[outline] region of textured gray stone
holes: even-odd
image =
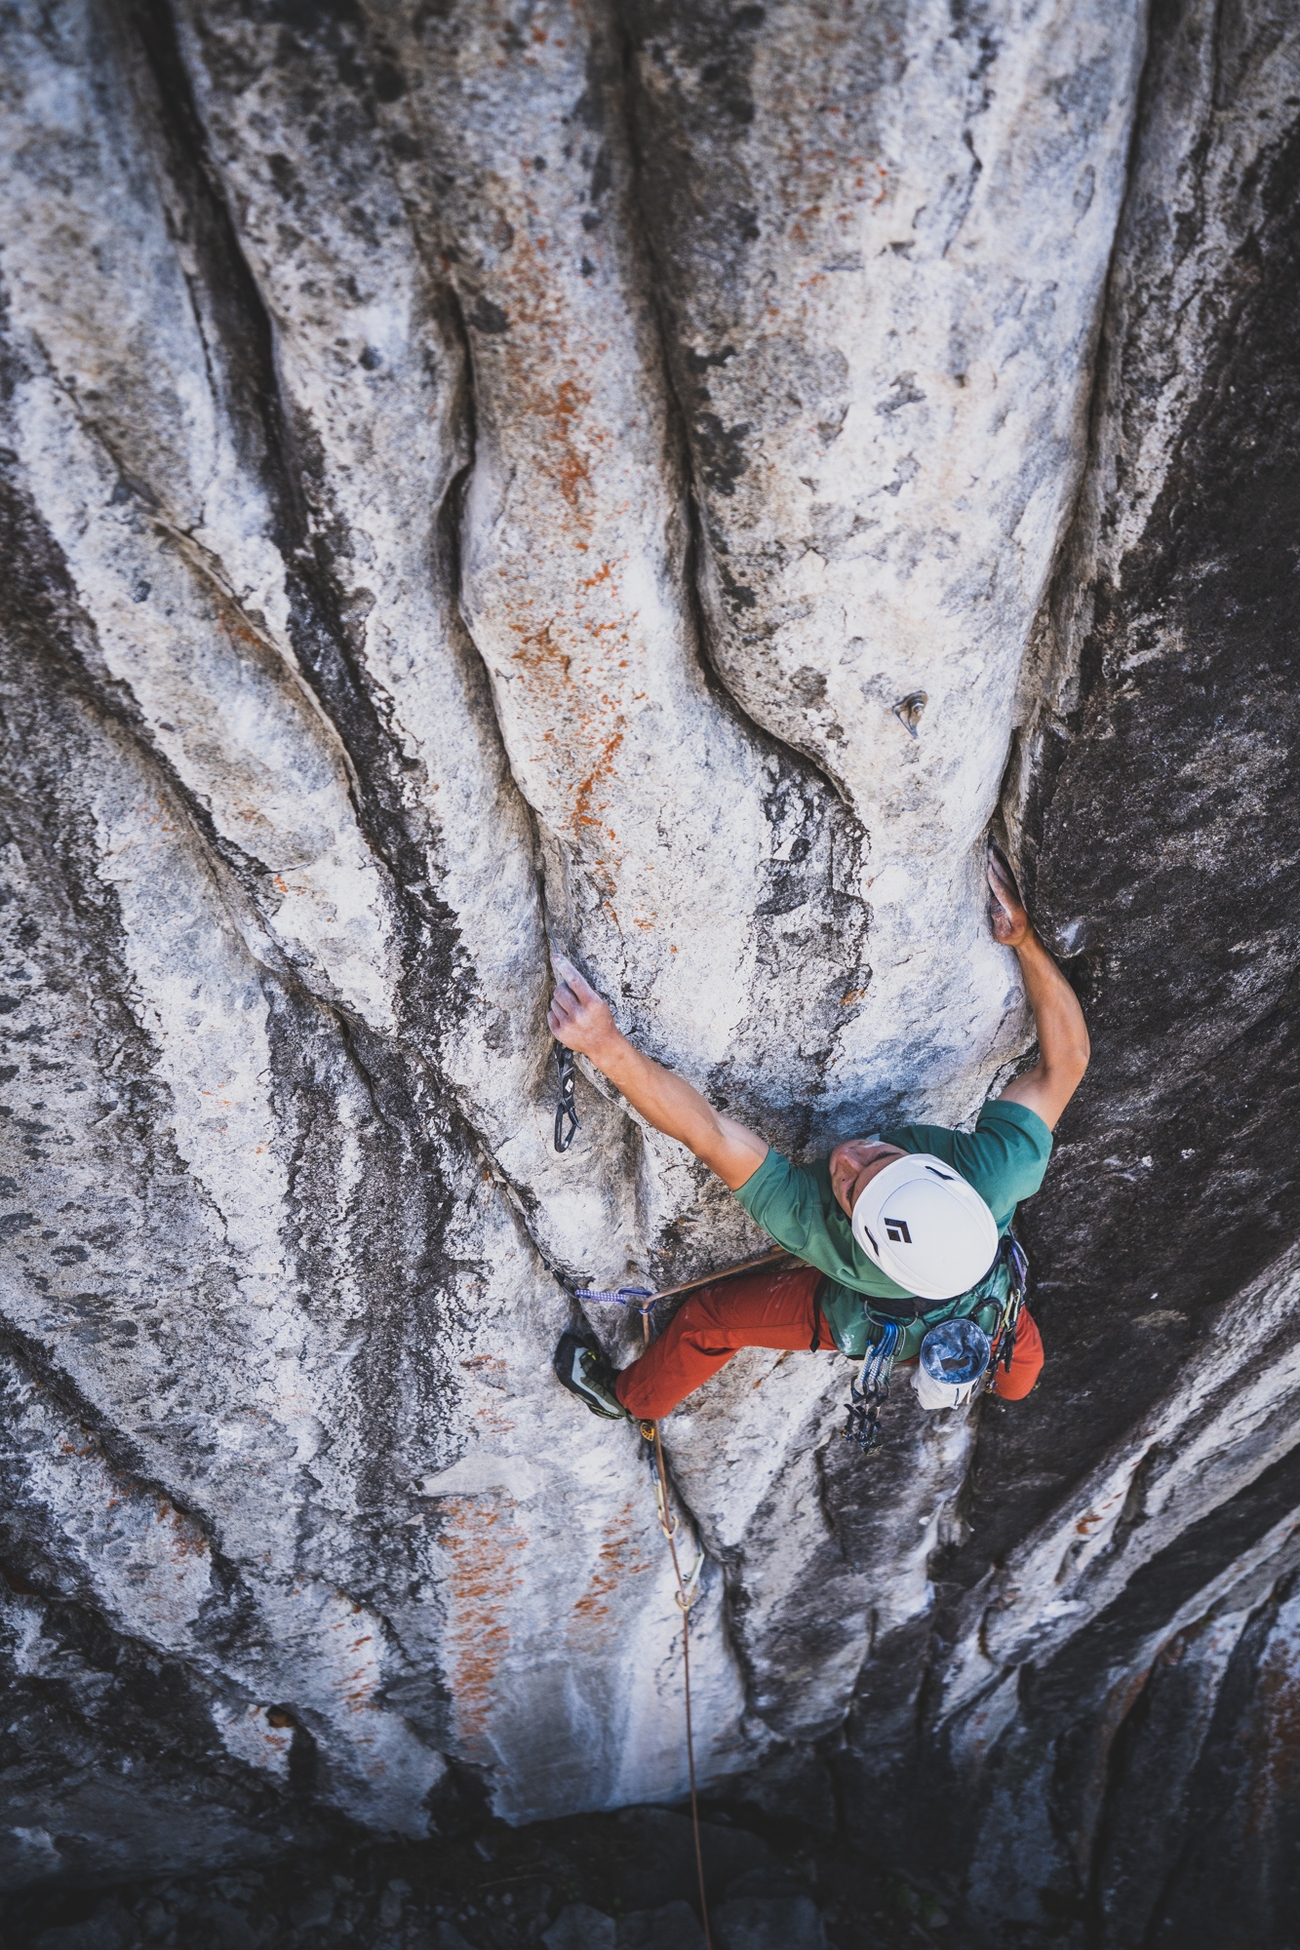
[[[725,1902],[712,1915],[711,1926],[721,1950],[826,1950],[827,1939],[821,1917],[813,1901],[804,1895],[781,1897],[743,1897]]]
[[[632,1843],[631,1862],[622,1875],[621,1894],[630,1909],[657,1908],[670,1901],[698,1904],[699,1874],[693,1824],[688,1816],[661,1809],[630,1810],[621,1818],[628,1826]],[[700,1822],[700,1852],[708,1898],[716,1901],[737,1877],[766,1865],[769,1853],[758,1837],[748,1831],[705,1820]]]
[[[617,1950],[702,1950],[705,1940],[702,1928],[693,1910],[683,1901],[676,1901],[656,1908],[633,1912],[620,1918],[618,1923]]]
[[[579,1903],[568,1905],[560,1912],[555,1921],[541,1936],[547,1950],[615,1950],[618,1930],[614,1919],[588,1905]]]
[[[42,1931],[30,1940],[33,1950],[126,1950],[140,1938],[131,1918],[117,1902],[110,1898],[98,1906],[93,1914],[83,1922],[58,1926]]]

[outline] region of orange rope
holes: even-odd
[[[682,1576],[675,1542],[678,1520],[670,1511],[668,1483],[660,1433],[656,1422],[641,1422],[641,1435],[652,1442],[658,1483],[659,1524],[668,1542],[677,1589],[675,1596],[682,1615],[685,1712],[690,1797],[702,1921],[706,1950],[712,1950],[703,1865],[694,1760],[689,1658],[689,1609],[693,1599]],[[650,1341],[650,1322],[648,1309],[642,1312],[644,1337],[647,1347]]]

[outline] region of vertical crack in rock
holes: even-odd
[[[1005,1034],[1006,965],[987,937],[978,850],[998,796],[1019,664],[1074,485],[1092,342],[1118,205],[1136,78],[1136,21],[1099,8],[1042,13],[1016,28],[854,7],[809,37],[795,7],[744,14],[653,0],[623,9],[635,51],[636,109],[649,190],[642,205],[658,260],[672,362],[699,485],[710,646],[722,676],[753,718],[834,775],[871,838],[872,990],[839,1067],[872,1088],[932,1099],[937,1117],[968,1116],[1015,1045]],[[997,400],[1006,367],[1043,374],[1028,411],[1007,417]],[[893,717],[894,704],[919,690],[929,699],[917,740]],[[1034,208],[1034,244],[1017,258],[1006,232]],[[991,167],[979,168],[965,139],[979,119]],[[1042,232],[1036,195],[1049,177],[1050,241]]]
[[[995,834],[1012,857],[1031,903],[1036,890],[1035,859],[1025,851],[1025,795],[1030,788],[1040,795],[1046,790],[1041,764],[1045,740],[1036,723],[1041,696],[1052,689],[1044,680],[1043,641],[1049,625],[1041,612],[1031,628],[1020,674],[1011,747],[994,822]],[[980,1458],[981,1417],[978,1410],[972,1415],[973,1433],[964,1476],[949,1505],[949,1534],[941,1537],[928,1567],[943,1595],[927,1649],[917,1697],[916,1741],[919,1749],[942,1709],[946,1661],[954,1625],[950,1610],[960,1587],[945,1583],[945,1574],[962,1545],[970,1540]],[[1140,114],[1135,113],[1131,121],[1119,208],[1102,289],[1098,334],[1101,338],[1118,275],[1124,232],[1124,214],[1129,202],[1139,151]],[[1057,565],[1050,578],[1044,610],[1049,610],[1055,592],[1065,584],[1064,566],[1074,550],[1089,479],[1086,467],[1078,475],[1073,500],[1064,519]],[[1099,358],[1091,363],[1084,423],[1087,427],[1086,452],[1093,455],[1105,400],[1105,369]],[[1145,43],[1135,95],[1139,105],[1150,92],[1150,49]],[[1032,749],[1040,759],[1036,774],[1027,756]],[[981,1631],[981,1650],[988,1651]]]
[[[1279,763],[1295,700],[1271,647],[1288,625],[1252,594],[1267,588],[1269,554],[1286,546],[1274,520],[1291,501],[1288,354],[1274,312],[1293,270],[1294,118],[1283,111],[1297,62],[1294,45],[1263,35],[1248,85],[1272,107],[1249,123],[1242,95],[1215,107],[1209,14],[1158,14],[1132,190],[1116,264],[1090,479],[1052,601],[1044,703],[1026,744],[1036,773],[1021,785],[1026,863],[1036,869],[1046,921],[1094,1016],[1099,1060],[1058,1144],[1061,1219],[1042,1227],[1041,1272],[1053,1291],[1106,1307],[1079,1252],[1081,1229],[1062,1222],[1072,1206],[1131,1243],[1119,1272],[1126,1312],[1154,1315],[1156,1359],[1130,1384],[1155,1392],[1184,1354],[1196,1314],[1239,1286],[1292,1232],[1268,1192],[1263,1210],[1230,1186],[1251,1151],[1250,1078],[1284,1076],[1294,934],[1284,915],[1289,892],[1275,846],[1285,829],[1289,769]],[[1125,1388],[1106,1397],[1108,1426],[1119,1430],[1140,1407]],[[1248,567],[1232,568],[1245,504],[1256,505]],[[1173,916],[1199,945],[1195,960],[1165,947]],[[1132,797],[1122,769],[1131,763],[1155,788]],[[1252,920],[1243,935],[1238,888],[1252,880]],[[1230,798],[1221,772],[1230,755],[1243,784]],[[1222,1155],[1214,1134],[1231,1129],[1235,1162]],[[1115,803],[1126,806],[1123,839],[1113,835]],[[1183,1029],[1176,1055],[1167,1037],[1173,1018]],[[1076,1453],[1096,1452],[1093,1426]],[[1113,765],[1102,777],[1101,740]]]
[[[805,416],[817,418],[837,361],[848,377],[841,351],[845,324],[798,262],[799,231],[756,221],[756,210],[780,203],[781,191],[750,194],[743,181],[747,167],[762,172],[775,127],[788,112],[792,72],[798,76],[793,92],[806,118],[812,120],[812,101],[798,94],[808,59],[796,40],[787,46],[779,12],[738,22],[730,15],[653,6],[623,10],[626,35],[636,51],[628,66],[633,87],[641,217],[661,271],[656,290],[674,393],[684,413],[688,451],[696,485],[707,643],[722,680],[759,723],[824,766],[873,832],[873,881],[891,848],[908,857],[914,881],[895,891],[886,870],[879,891],[916,909],[915,860],[934,851],[935,834],[900,826],[901,804],[881,804],[879,784],[872,780],[873,798],[864,798],[862,758],[870,743],[857,701],[857,752],[837,721],[825,674],[826,642],[814,656],[774,668],[771,646],[801,613],[817,613],[820,583],[786,594],[773,587],[773,568],[804,521],[791,510],[780,541],[772,533],[772,519],[774,488],[775,453],[791,422],[803,433]],[[895,1110],[918,1110],[917,1098],[925,1090],[947,1092],[941,1115],[967,1115],[1013,1047],[1020,1024],[997,969],[994,1012],[971,1038],[973,997],[988,1007],[987,980],[997,959],[984,934],[983,897],[942,880],[924,893],[945,911],[942,970],[909,944],[900,957],[913,1002],[886,994],[882,1013],[892,1024],[913,1005],[923,1012],[914,1032],[869,1053],[878,1092],[887,1076]],[[1071,296],[1080,347],[1094,336],[1121,175],[1109,150],[1127,139],[1135,74],[1121,47],[1114,47],[1115,68],[1096,80],[1095,96],[1072,133],[1086,154],[1101,115],[1100,145],[1110,174],[1101,206]],[[767,279],[798,285],[801,309],[788,343],[775,336],[780,300],[752,299],[749,261],[759,250],[760,227],[777,240],[764,248]],[[973,200],[983,167],[972,152],[960,207],[948,213],[938,255],[944,257]],[[946,1050],[935,1030],[955,972],[962,991],[960,1034]],[[857,19],[838,33],[836,60],[862,60],[872,29]],[[925,401],[913,372],[896,378],[882,417]],[[817,428],[819,468],[845,422],[847,395]],[[934,800],[933,825],[945,831],[955,799],[949,775]],[[755,371],[741,402],[719,414],[734,375],[752,362]],[[991,811],[1004,757],[1001,748],[988,753],[984,786]],[[824,611],[822,636],[841,643],[846,633],[843,611]],[[802,566],[826,576],[829,550],[809,542]],[[1018,594],[1021,612],[1012,625],[1012,642],[1024,642],[1033,613]],[[972,1040],[980,1057],[994,1053],[983,1080],[971,1076]],[[1031,441],[1018,459],[1029,476],[1043,464]],[[845,260],[820,268],[853,280],[863,265]],[[859,1021],[859,1043],[881,997],[874,988]],[[864,1053],[837,1049],[835,1067],[848,1072]],[[909,685],[900,673],[896,690],[875,700],[886,710]],[[810,492],[814,482],[783,455],[785,478],[798,474]],[[952,941],[952,910],[963,916],[960,943]],[[968,865],[959,850],[954,880],[964,882]],[[1007,675],[1016,672],[1010,663],[999,677],[1009,706]],[[981,73],[997,51],[987,46],[981,51]],[[756,468],[764,469],[761,487],[748,493]],[[1086,29],[1096,41],[1103,24],[1096,19]],[[1005,637],[1010,613],[999,613],[999,627]],[[896,934],[896,915],[888,916],[885,933]],[[856,572],[870,566],[870,553],[863,553]],[[979,837],[971,827],[958,849]],[[1086,397],[1086,354],[1080,367]],[[907,481],[919,474],[913,458]],[[937,1482],[933,1501],[945,1501]],[[1064,521],[1068,498],[1055,520]]]
[[[871,843],[833,769],[750,714],[742,697],[729,685],[711,650],[711,623],[702,576],[708,548],[701,509],[700,455],[690,437],[687,404],[681,390],[670,342],[672,321],[665,304],[662,264],[647,192],[647,169],[639,147],[639,118],[634,105],[638,87],[638,73],[628,21],[616,5],[613,14],[622,70],[617,99],[631,173],[631,199],[652,276],[650,295],[656,321],[659,383],[669,404],[676,458],[684,474],[684,506],[687,534],[682,571],[683,590],[690,607],[692,641],[709,689],[734,713],[757,748],[774,753],[780,784],[767,803],[774,826],[782,825],[778,808],[781,799],[801,798],[811,814],[810,824],[829,828],[836,918],[844,934],[845,993],[840,997],[842,1011],[860,1009],[870,983],[868,912],[859,896]],[[815,1053],[822,1079],[837,1068],[838,1047],[852,1014],[833,1027],[826,1045]],[[797,903],[802,898],[793,874],[779,878],[761,912],[780,913],[788,890],[781,880],[792,880],[790,894]],[[817,1137],[825,1143],[832,1126],[824,1119]],[[813,1132],[808,1124],[798,1135],[806,1147]]]
[[[1286,1138],[1296,960],[1287,726],[1295,719],[1293,582],[1278,569],[1291,555],[1297,474],[1294,311],[1300,43],[1269,6],[1156,8],[1121,222],[1112,261],[1087,473],[1025,676],[1026,726],[1007,781],[1006,812],[1048,931],[1089,1008],[1093,1071],[1058,1132],[1055,1193],[1025,1220],[1049,1358],[1038,1416],[985,1404],[964,1542],[944,1568],[954,1592],[929,1710],[944,1719],[913,1792],[987,1804],[987,1819],[951,1846],[982,1865],[973,1896],[975,1941],[997,1941],[1008,1917],[1085,1916],[1099,1944],[1238,1927],[1243,1896],[1236,1868],[1225,1756],[1278,1738],[1252,1675],[1292,1576],[1297,1491],[1292,1428],[1293,1148]],[[1274,1887],[1252,1874],[1248,1929],[1269,1941]],[[1261,1761],[1259,1857],[1284,1829]]]

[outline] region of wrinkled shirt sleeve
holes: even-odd
[[[1018,1203],[1040,1190],[1053,1147],[1052,1134],[1045,1122],[1027,1106],[995,1100],[984,1107],[973,1134],[957,1134],[957,1168],[967,1175],[962,1162],[963,1147],[970,1147],[972,1171],[996,1188],[1000,1204],[1010,1213]]]
[[[973,1133],[965,1133],[941,1127],[911,1125],[881,1135],[911,1152],[930,1152],[950,1163],[989,1205],[1001,1232],[1010,1221],[1018,1203],[1039,1190],[1052,1152],[1052,1134],[1043,1120],[1023,1105],[996,1100],[985,1105]]]
[[[843,1256],[834,1246],[827,1232],[825,1200],[829,1195],[829,1183],[824,1164],[815,1168],[797,1167],[775,1149],[770,1149],[764,1162],[750,1179],[733,1194],[752,1219],[780,1246],[822,1270],[841,1278]]]

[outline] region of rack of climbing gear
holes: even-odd
[[[1009,1230],[1000,1243],[1000,1250],[1008,1268],[1008,1292],[998,1325],[992,1338],[993,1349],[988,1371],[990,1380],[1000,1362],[1006,1372],[1011,1370],[1020,1316],[1027,1292],[1029,1270],[1027,1256],[1018,1239]]]
[[[579,1125],[575,1102],[576,1084],[576,1061],[574,1052],[556,1039],[554,1048],[559,1078],[559,1093],[554,1122],[554,1149],[563,1154],[570,1148]]]
[[[898,1322],[883,1323],[880,1340],[869,1345],[856,1381],[851,1381],[845,1433],[845,1439],[857,1443],[864,1455],[872,1454],[880,1442],[879,1418],[881,1410],[888,1396],[895,1356],[904,1331]]]

